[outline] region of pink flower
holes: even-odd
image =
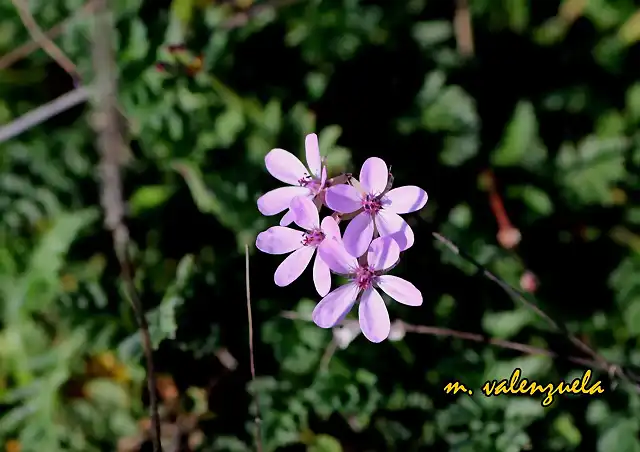
[[[256,247],[263,252],[271,254],[282,254],[291,253],[278,267],[274,275],[274,282],[281,287],[289,285],[299,277],[308,266],[317,248],[321,248],[328,242],[327,238],[340,238],[340,230],[335,220],[329,216],[324,218],[320,225],[318,209],[308,197],[300,196],[291,200],[290,209],[295,223],[306,231],[301,231],[286,227],[274,226],[259,234],[256,240]],[[329,267],[317,253],[313,267],[313,278],[316,289],[321,296],[324,296],[330,291],[331,279]]]
[[[360,294],[359,321],[362,332],[369,341],[377,343],[387,338],[391,328],[389,315],[383,299],[375,287],[379,288],[396,301],[409,306],[420,306],[423,300],[421,292],[410,282],[395,276],[382,274],[389,269],[399,260],[400,246],[390,237],[381,237],[372,241],[368,250],[366,264],[360,264],[357,259],[347,252],[342,242],[335,239],[326,240],[319,250],[319,254],[333,272],[349,276],[350,282],[334,290],[323,298],[314,309],[312,316],[314,322],[321,328],[332,328],[346,316]]]
[[[324,188],[327,176],[326,169],[322,164],[317,135],[312,133],[306,136],[305,141],[306,159],[309,168],[309,172],[300,160],[290,152],[277,148],[270,151],[265,157],[265,165],[270,174],[277,179],[291,186],[273,189],[260,197],[257,202],[258,210],[265,216],[275,215],[289,208],[291,201],[298,196],[304,196],[314,200],[320,194]],[[280,221],[280,226],[288,226],[294,219],[290,209]]]
[[[365,192],[361,193],[352,186],[345,184],[336,185],[328,188],[325,194],[325,202],[328,207],[335,211],[346,214],[363,209],[347,226],[343,238],[347,251],[353,256],[358,257],[364,254],[372,240],[375,228],[381,237],[392,236],[399,246],[401,251],[408,249],[414,242],[414,235],[412,230],[409,226],[399,215],[416,211],[422,208],[426,204],[428,197],[427,192],[416,186],[406,186],[395,188],[385,193],[388,177],[388,171],[386,163],[382,159],[375,157],[371,157],[365,161],[361,169],[359,182]]]

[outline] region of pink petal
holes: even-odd
[[[290,209],[294,214],[294,220],[297,225],[306,230],[311,230],[319,227],[320,226],[318,209],[313,202],[308,197],[300,196],[293,199],[290,205]]]
[[[358,266],[357,259],[348,253],[341,241],[340,241],[335,238],[327,238],[318,246],[318,251],[324,262],[328,265],[330,269],[339,274],[347,275],[353,273]]]
[[[290,225],[293,222],[295,214],[292,212],[290,208],[281,219],[279,224],[281,225],[279,226],[286,226]]]
[[[305,142],[306,157],[307,163],[312,174],[317,177],[321,177],[321,168],[322,166],[317,134],[314,133],[306,135]]]
[[[360,300],[359,311],[359,321],[361,329],[365,337],[372,342],[377,343],[381,342],[389,336],[391,325],[389,315],[385,304],[379,293],[374,288],[369,288],[364,291]]]
[[[421,292],[411,283],[401,278],[390,275],[383,275],[378,277],[377,284],[379,288],[396,301],[403,304],[411,306],[420,306],[423,302],[423,298]]]
[[[289,253],[303,246],[302,241],[304,237],[304,232],[285,227],[278,226],[274,226],[257,235],[256,246],[260,251],[270,254],[284,254]]]
[[[277,214],[290,207],[291,200],[297,196],[303,196],[309,193],[308,189],[304,187],[294,187],[282,187],[269,191],[259,198],[257,202],[258,210],[264,215],[269,216]]]
[[[307,174],[307,170],[299,159],[291,153],[282,149],[277,148],[270,151],[265,157],[265,165],[270,174],[277,179],[285,183],[292,185],[298,185],[298,180]]]
[[[374,227],[374,223],[370,214],[366,212],[362,212],[350,221],[344,233],[343,239],[346,250],[354,257],[361,257],[367,250],[373,237]]]
[[[278,266],[274,275],[275,284],[281,287],[287,286],[297,279],[301,275],[308,265],[312,257],[316,247],[303,246],[292,253]]]
[[[361,169],[359,181],[365,191],[372,194],[377,195],[383,192],[386,187],[388,179],[388,169],[386,164],[382,159],[375,157],[369,157],[364,163]]]
[[[368,251],[367,260],[368,264],[376,270],[378,271],[387,269],[394,265],[400,258],[400,248],[391,235],[386,237],[379,237],[372,241]]]
[[[331,292],[320,301],[313,310],[312,317],[315,324],[322,328],[330,328],[336,325],[346,315],[353,305],[359,292],[359,288],[354,283],[348,283],[338,288]]]
[[[426,192],[417,186],[403,186],[390,190],[385,196],[390,203],[385,205],[385,209],[398,214],[403,214],[413,212],[419,210],[424,207],[428,199],[428,196]]]
[[[381,237],[392,236],[399,246],[401,251],[404,251],[412,246],[414,242],[414,233],[407,223],[397,214],[383,208],[376,216],[376,227]]]
[[[326,296],[330,289],[331,285],[331,278],[330,269],[326,263],[322,259],[319,253],[317,253],[314,261],[313,272],[313,279],[315,287],[319,295],[323,297]]]
[[[326,166],[324,166],[322,167],[321,180],[321,188],[325,186],[326,181],[327,177],[327,170]]]
[[[344,184],[340,184],[328,188],[325,193],[325,202],[328,207],[333,210],[340,213],[350,213],[356,211],[362,207],[362,198],[356,189],[350,185]]]
[[[339,227],[335,219],[330,216],[328,216],[323,219],[321,224],[321,228],[327,238],[332,238],[332,237],[337,239],[341,242],[342,241],[341,234]]]

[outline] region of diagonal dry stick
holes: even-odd
[[[70,91],[64,95],[44,106],[38,107],[36,116],[35,110],[26,114],[6,125],[0,126],[0,143],[14,137],[56,115],[61,113],[85,100],[87,93],[85,89],[81,87]],[[221,27],[228,30],[243,26],[248,20],[261,12],[282,7],[300,0],[282,0],[269,4],[261,4],[248,11],[236,14],[223,23]],[[40,47],[37,43],[31,42],[0,58],[0,70],[9,66],[30,52]],[[55,27],[57,33],[53,33],[53,29],[48,32],[49,37],[62,31],[70,19]],[[87,11],[95,11],[97,0],[91,0],[85,7]],[[125,116],[122,109],[118,106],[120,113]]]
[[[640,378],[627,368],[614,364],[610,362],[574,334],[570,332],[566,324],[555,320],[534,303],[528,299],[525,293],[514,287],[487,269],[470,255],[459,248],[452,242],[442,235],[436,232],[432,232],[432,236],[438,241],[444,245],[452,252],[458,255],[475,266],[479,273],[499,286],[515,301],[520,303],[535,313],[551,327],[555,331],[566,337],[573,345],[591,358],[600,368],[608,370],[609,374],[613,379],[614,375],[629,384],[633,385],[636,391],[640,392]]]
[[[76,66],[42,30],[37,23],[29,10],[28,5],[25,0],[11,0],[18,13],[24,25],[35,43],[40,47],[66,71],[70,75],[77,80],[80,78]]]
[[[138,321],[146,360],[147,382],[149,391],[152,426],[152,437],[154,452],[162,452],[160,422],[153,359],[153,351],[149,329],[142,304],[138,296],[133,277],[133,271],[129,255],[129,232],[124,222],[124,201],[122,192],[121,167],[125,162],[128,148],[120,131],[120,119],[117,102],[116,62],[112,46],[114,29],[107,0],[97,0],[93,34],[92,56],[95,75],[95,99],[93,125],[98,137],[98,145],[100,152],[101,203],[105,214],[105,227],[112,232],[115,252],[121,267],[121,274],[128,297]]]
[[[4,55],[0,59],[0,70],[8,68],[16,62],[42,47],[39,43],[34,40],[32,35],[32,40],[27,42]],[[77,18],[77,16],[93,11],[95,4],[95,0],[91,0],[86,4],[72,16],[63,20],[45,32],[43,34],[46,39],[51,40],[60,35],[71,22]]]

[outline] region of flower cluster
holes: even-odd
[[[275,283],[282,287],[294,282],[306,269],[314,256],[313,279],[316,290],[322,298],[313,311],[312,319],[321,328],[331,328],[343,320],[358,299],[360,328],[367,339],[373,342],[381,342],[389,336],[391,324],[385,303],[377,288],[398,302],[410,306],[422,305],[422,294],[413,284],[399,277],[386,274],[398,263],[401,254],[414,244],[414,232],[400,215],[417,211],[426,205],[428,197],[425,191],[415,185],[392,188],[393,178],[384,161],[376,157],[369,158],[364,162],[357,180],[348,173],[328,179],[326,166],[320,154],[317,136],[309,133],[305,141],[307,167],[294,155],[282,149],[272,149],[265,158],[266,168],[273,177],[289,185],[272,190],[258,199],[258,209],[263,215],[272,216],[286,211],[278,226],[274,226],[259,234],[255,243],[258,249],[269,254],[289,254],[277,268],[274,277]],[[331,272],[347,277],[350,282],[331,291]],[[324,205],[334,212],[320,220],[320,212]],[[349,221],[342,236],[338,223]],[[294,222],[301,230],[288,227]]]

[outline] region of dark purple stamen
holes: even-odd
[[[364,209],[364,211],[373,214],[377,213],[382,207],[382,203],[380,199],[368,193],[362,201],[362,205]]]
[[[365,290],[371,287],[376,277],[375,272],[373,268],[369,266],[360,266],[356,269],[354,281],[360,290]]]
[[[302,243],[305,246],[317,246],[325,239],[325,235],[322,230],[318,229],[313,229],[315,230],[307,231],[304,236]]]

